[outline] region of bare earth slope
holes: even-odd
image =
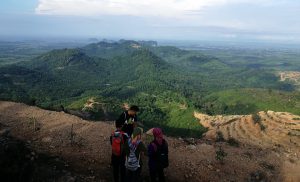
[[[206,134],[205,138],[215,138],[217,132],[221,132],[225,139],[232,138],[238,140],[243,143],[254,145],[263,148],[274,148],[278,147],[282,149],[287,152],[299,152],[300,146],[300,117],[286,112],[285,112],[264,111],[257,113],[258,118],[255,122],[252,115],[250,115],[214,116],[210,116],[203,114],[199,113],[195,113],[195,117],[199,119],[201,124],[210,129]]]
[[[18,103],[0,101],[0,133],[4,130],[10,130],[10,134],[15,137],[30,144],[30,147],[36,151],[46,153],[53,156],[59,156],[65,160],[71,168],[77,174],[81,173],[89,176],[88,180],[75,177],[76,181],[112,181],[110,163],[110,150],[109,137],[113,127],[112,123],[98,122],[91,122],[83,120],[77,117],[60,112],[48,111]],[[211,140],[187,140],[172,138],[167,138],[170,148],[170,166],[166,172],[168,181],[187,181],[191,182],[204,181],[260,181],[260,179],[267,179],[264,181],[299,181],[299,143],[289,150],[284,144],[283,147],[262,147],[251,142],[240,143],[240,147],[233,147],[224,142],[215,143]],[[228,155],[225,157],[223,166],[215,158],[215,151],[220,145]],[[237,124],[228,130],[236,130],[234,135],[243,135],[243,129]],[[146,167],[147,162],[144,158],[144,177],[148,180]],[[281,141],[279,136],[274,139]]]
[[[232,138],[244,144],[252,145],[265,150],[277,151],[277,155],[281,155],[285,156],[287,160],[284,163],[283,170],[283,174],[285,177],[284,181],[300,181],[300,166],[299,162],[300,148],[300,116],[285,112],[280,112],[268,111],[266,112],[262,111],[256,114],[260,119],[255,122],[252,115],[234,115],[224,116],[220,115],[216,116],[210,116],[203,114],[194,112],[195,117],[199,119],[201,124],[208,128],[208,132],[206,133],[204,138],[209,139],[216,139],[217,135],[218,134],[223,136],[225,140]],[[297,161],[295,165],[288,162],[288,161]]]

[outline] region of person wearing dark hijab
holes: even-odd
[[[165,180],[164,169],[168,167],[169,163],[168,154],[168,144],[166,140],[164,139],[162,130],[159,128],[154,128],[152,132],[154,137],[153,141],[149,144],[148,149],[148,155],[149,159],[148,163],[151,181],[152,182],[165,182]]]

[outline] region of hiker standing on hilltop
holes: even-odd
[[[147,151],[146,147],[142,141],[143,128],[137,127],[134,130],[132,134],[132,138],[130,138],[126,141],[124,145],[124,149],[126,156],[126,160],[125,165],[127,170],[126,179],[127,177],[127,182],[139,182],[141,181],[142,161],[142,155],[146,155]]]
[[[116,127],[116,129],[112,134],[110,138],[111,138],[112,151],[111,163],[113,168],[114,181],[117,182],[121,181],[122,182],[126,181],[126,173],[125,160],[126,156],[124,150],[124,145],[131,136],[134,128],[137,121],[137,117],[136,114],[139,110],[140,109],[136,106],[131,106],[129,110],[122,113],[115,123]]]
[[[124,131],[130,138],[133,132],[133,131],[137,124],[137,112],[139,112],[139,107],[134,105],[130,107],[129,110],[126,111],[122,113],[118,119],[116,121],[116,126],[119,125],[119,126],[122,125],[122,131]]]
[[[167,141],[163,138],[163,134],[161,129],[159,128],[154,128],[152,131],[154,138],[154,140],[149,144],[148,149],[148,153],[149,159],[148,163],[150,172],[151,182],[157,182],[157,178],[158,178],[158,182],[165,182],[164,169],[168,167],[169,166],[168,151],[168,146]]]
[[[116,124],[116,128],[117,128],[112,134],[110,138],[112,149],[111,164],[113,168],[113,170],[114,182],[120,182],[118,181],[125,182],[126,177],[125,158],[125,153],[123,149],[124,147],[124,143],[127,142],[128,137],[126,133],[125,133],[121,130],[122,126],[123,125]]]

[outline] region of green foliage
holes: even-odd
[[[0,64],[0,99],[21,102],[53,110],[59,110],[63,108],[68,112],[86,116],[93,120],[114,119],[121,113],[123,103],[135,104],[141,107],[139,117],[147,128],[155,126],[160,126],[170,135],[201,137],[206,130],[193,116],[195,109],[210,114],[245,114],[254,113],[260,110],[286,111],[299,114],[300,96],[298,92],[283,92],[293,90],[292,84],[280,82],[272,70],[248,66],[244,63],[232,62],[223,56],[219,58],[209,55],[205,55],[200,51],[188,51],[169,46],[159,46],[153,41],[130,41],[122,40],[118,42],[101,42],[74,49],[58,49],[45,53],[49,48],[44,48],[34,53],[33,48],[24,61],[14,61],[9,64]],[[0,55],[10,59],[14,59],[4,45],[0,44]],[[86,103],[92,97],[97,103],[91,108],[84,107]],[[20,58],[25,56],[24,50]]]
[[[224,162],[224,158],[228,155],[223,149],[220,145],[217,151],[216,149],[216,157],[215,155],[216,160],[218,160],[222,165]]]
[[[205,113],[214,114],[244,114],[255,113],[263,110],[284,111],[290,112],[296,114],[300,114],[300,92],[284,92],[275,90],[270,93],[264,89],[230,89],[232,90],[227,90],[213,93],[207,96],[203,100],[204,104],[200,106]]]
[[[266,128],[266,127],[262,122],[261,117],[256,113],[251,115],[253,116],[252,117],[254,124],[258,124],[260,127],[263,132]]]
[[[222,132],[221,131],[217,131],[216,134],[216,142],[224,142],[225,140]]]
[[[252,117],[254,124],[256,124],[260,122],[261,122],[261,117],[256,113],[251,115],[253,116]]]

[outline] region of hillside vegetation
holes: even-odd
[[[59,49],[40,54],[29,60],[4,65],[0,66],[0,99],[22,102],[53,110],[61,110],[94,120],[104,120],[116,118],[121,111],[124,103],[135,104],[141,107],[140,118],[145,127],[162,126],[169,134],[200,137],[205,130],[193,116],[195,110],[212,114],[247,114],[263,110],[272,109],[278,111],[286,111],[298,114],[299,110],[299,93],[295,92],[294,84],[281,81],[272,67],[254,68],[242,66],[237,66],[231,62],[210,55],[206,55],[200,51],[190,51],[168,46],[157,46],[152,42],[122,40],[118,42],[101,42],[74,49]],[[95,102],[91,107],[84,107],[92,97]]]

